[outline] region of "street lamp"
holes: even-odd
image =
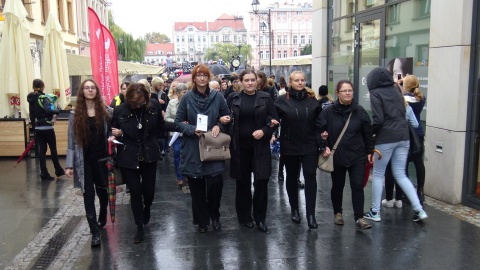
[[[123,57],[121,53],[120,54],[120,49],[117,43],[117,50],[118,56],[118,60],[122,60]],[[123,42],[123,38],[119,38],[118,41],[118,42],[121,46]]]
[[[252,9],[254,13],[254,14],[259,15],[263,14],[264,15],[268,15],[268,21],[269,41],[269,64],[270,76],[272,73],[272,55],[273,51],[272,46],[272,39],[271,18],[271,10],[272,9],[268,8],[268,13],[266,12],[259,12],[259,6],[260,4],[258,0],[253,0],[251,6],[252,4]],[[267,25],[263,22],[262,22],[259,27],[262,32],[266,31]]]

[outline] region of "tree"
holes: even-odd
[[[306,44],[308,45],[304,46],[300,53],[300,55],[311,55],[312,53],[312,44]]]
[[[142,62],[144,61],[144,57],[146,48],[146,44],[145,40],[141,39],[135,39],[129,34],[128,34],[114,22],[111,12],[109,12],[109,29],[116,42],[118,54],[120,55],[119,60],[127,61]]]
[[[251,54],[252,49],[249,44],[241,44],[240,50],[238,45],[232,43],[216,43],[211,47],[207,48],[203,58],[205,62],[212,60],[217,62],[221,58],[225,63],[229,63],[233,57],[237,57],[239,54],[242,55],[242,66],[247,59],[252,59],[252,52]]]
[[[146,33],[144,37],[144,40],[148,43],[170,43],[170,39],[167,35],[156,32],[152,32],[150,33]]]

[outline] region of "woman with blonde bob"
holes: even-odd
[[[223,175],[225,167],[225,161],[201,161],[199,150],[199,138],[202,134],[215,137],[219,134],[221,126],[230,123],[230,111],[221,93],[217,91],[212,91],[209,87],[209,82],[211,78],[211,73],[208,67],[202,63],[194,67],[192,73],[192,78],[193,90],[186,93],[180,101],[175,119],[175,123],[179,125],[179,131],[183,133],[183,141],[181,146],[180,163],[180,174],[186,176],[188,180],[192,202],[193,224],[198,225],[198,232],[203,233],[207,232],[210,219],[212,222],[212,227],[217,230],[221,228],[219,211],[223,185]],[[197,121],[200,117],[207,120],[207,132],[197,129]]]
[[[107,168],[105,162],[99,164],[99,160],[107,157],[107,142],[109,130],[109,122],[112,112],[111,108],[107,109],[101,96],[101,91],[96,82],[90,79],[83,81],[78,92],[75,110],[70,113],[68,133],[68,145],[66,159],[66,168],[65,173],[69,178],[74,176],[74,186],[82,189],[84,200],[84,204],[87,220],[92,234],[91,247],[100,246],[101,242],[99,229],[105,226],[107,221],[107,208],[108,204],[107,183]],[[100,203],[100,210],[98,220],[96,220],[95,197],[95,193],[97,195]]]
[[[286,187],[291,209],[291,218],[294,223],[300,223],[297,181],[298,173],[302,165],[305,181],[305,194],[307,222],[310,229],[314,229],[318,228],[315,216],[316,199],[317,189],[316,174],[318,157],[322,142],[319,126],[316,125],[316,120],[320,112],[319,104],[313,91],[306,89],[304,73],[299,71],[293,71],[289,78],[289,88],[286,95],[281,96],[274,102],[281,122],[280,142],[281,146],[280,151],[285,163],[286,173]]]

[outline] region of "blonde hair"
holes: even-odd
[[[150,91],[150,83],[145,79],[141,79],[137,82],[143,84],[147,90],[148,91]]]
[[[159,77],[154,77],[151,82],[151,85],[154,90],[155,88],[155,86],[160,85],[164,85],[164,80]]]
[[[313,98],[317,99],[315,92],[310,88],[309,87],[305,87],[307,94],[309,98]]]
[[[175,98],[176,93],[174,91],[174,87],[175,89],[177,85],[178,87],[179,82],[177,81],[173,81],[175,82],[172,82],[169,89],[168,98],[171,99]],[[175,88],[174,86],[175,84]]]
[[[276,84],[274,84],[274,80],[272,78],[268,78],[267,81],[267,85],[271,87],[272,87]]]
[[[413,93],[414,97],[419,101],[423,99],[423,93],[420,91],[419,86],[419,81],[417,77],[413,75],[408,75],[403,78],[403,86],[406,92],[407,91],[409,93]]]

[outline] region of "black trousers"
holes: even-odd
[[[423,154],[425,150],[424,143],[424,136],[420,137],[419,137],[421,144],[422,147],[421,152],[412,158],[409,158],[407,164],[407,177],[408,175],[408,164],[409,162],[413,162],[415,167],[417,179],[417,187],[422,188],[424,187],[426,173],[425,172],[425,167],[424,163]]]
[[[342,213],[342,208],[343,194],[346,178],[347,171],[349,175],[354,215],[355,220],[363,217],[364,197],[363,183],[363,179],[365,171],[365,164],[361,163],[348,167],[344,167],[334,166],[334,170],[331,174],[332,180],[331,199],[334,210],[334,214]]]
[[[241,148],[240,153],[241,157],[240,161],[241,171],[241,179],[236,179],[236,192],[235,203],[238,221],[242,224],[252,221],[252,205],[253,207],[253,216],[256,223],[261,222],[265,222],[268,202],[268,190],[267,185],[269,179],[254,179],[254,188],[253,199],[251,190],[253,166],[254,155],[253,148]]]
[[[293,210],[298,210],[298,186],[297,182],[298,176],[298,172],[300,169],[300,165],[303,169],[303,173],[305,180],[305,190],[306,212],[307,215],[315,215],[316,198],[317,192],[316,172],[318,160],[318,154],[310,154],[312,155],[295,156],[283,155],[286,171],[286,187],[290,205]]]
[[[155,186],[156,180],[156,176],[157,162],[145,163],[147,162],[139,162],[139,169],[132,169],[121,167],[122,176],[124,180],[130,189],[131,205],[132,210],[135,222],[138,225],[143,224],[143,214],[144,206],[151,207],[154,197]]]
[[[44,176],[50,175],[49,174],[46,164],[46,160],[47,144],[50,149],[52,161],[54,165],[55,172],[59,173],[63,171],[63,169],[59,162],[56,143],[56,138],[55,134],[54,129],[42,130],[36,129],[35,132],[36,143],[38,144],[41,175]]]
[[[84,159],[84,186],[85,192],[83,193],[85,210],[87,216],[91,216],[96,218],[95,199],[95,194],[97,195],[100,203],[100,205],[108,205],[107,180],[108,175],[108,171],[105,163],[99,163],[97,159]]]
[[[190,193],[192,198],[192,204],[193,224],[201,226],[209,225],[210,219],[214,220],[218,220],[220,216],[219,210],[223,187],[223,175],[220,174],[216,176],[205,176],[194,178],[188,177],[188,181],[190,189]]]
[[[393,198],[393,192],[395,187],[395,199],[398,200],[402,200],[403,196],[403,191],[400,186],[396,182],[392,172],[391,166],[391,162],[389,162],[386,168],[385,173],[385,186],[386,200],[392,200]],[[408,173],[408,162],[407,164],[407,168],[406,169]]]

